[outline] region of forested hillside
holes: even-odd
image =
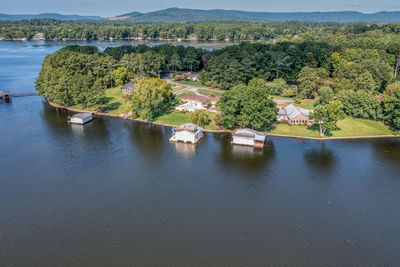
[[[281,40],[277,42],[246,42],[211,51],[189,47],[165,45],[150,47],[145,45],[112,47],[100,53],[96,47],[84,46],[70,46],[46,57],[35,87],[42,96],[48,96],[56,102],[69,105],[78,104],[88,106],[103,101],[106,88],[113,87],[116,83],[122,84],[130,79],[140,80],[149,77],[161,77],[165,74],[186,71],[200,72],[203,85],[228,90],[234,89],[230,95],[243,91],[251,93],[251,89],[256,87],[267,95],[279,95],[296,99],[316,99],[318,105],[327,105],[332,101],[335,108],[344,111],[347,115],[365,119],[384,120],[396,127],[400,127],[400,89],[399,76],[400,54],[400,37],[398,33],[398,25],[348,25],[339,27],[314,31],[290,40]],[[238,87],[249,84],[257,84],[249,87]]]

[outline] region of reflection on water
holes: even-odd
[[[186,158],[191,158],[195,156],[196,154],[196,148],[198,144],[192,144],[188,143],[177,142],[175,143],[171,144],[175,146],[176,152],[180,155],[184,156]]]
[[[226,165],[230,165],[247,171],[256,173],[262,171],[266,171],[270,166],[275,156],[275,148],[273,142],[269,141],[263,148],[256,148],[247,146],[233,145],[231,143],[231,139],[232,139],[230,134],[224,134],[219,136],[221,147],[221,156],[219,160],[222,164]]]
[[[129,130],[128,131],[128,139],[133,145],[138,147],[143,154],[150,157],[153,155],[161,155],[161,154],[165,147],[163,137],[166,133],[166,129],[158,126],[140,122],[130,121],[125,121],[123,122],[125,129]]]
[[[333,150],[326,147],[326,143],[323,141],[318,143],[314,144],[310,147],[307,147],[304,152],[304,160],[306,164],[315,170],[321,172],[330,173],[335,167],[338,161]]]
[[[377,158],[381,157],[382,158],[389,161],[398,166],[400,166],[400,139],[398,138],[394,138],[392,139],[382,139],[376,140],[373,144],[373,148]]]

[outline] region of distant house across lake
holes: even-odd
[[[289,104],[289,105],[279,110],[277,114],[276,119],[279,123],[285,121],[293,125],[305,124],[309,124],[313,122],[312,121],[309,116],[314,112],[311,110],[301,108],[297,107],[292,104]]]
[[[134,94],[135,90],[135,83],[129,82],[131,83],[128,83],[122,86],[121,89],[123,94]]]

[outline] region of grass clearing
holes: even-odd
[[[314,106],[314,102],[315,104],[316,100],[311,100],[313,101],[302,101],[302,103],[298,104],[293,104],[296,106],[301,108],[313,110],[315,108]]]
[[[365,120],[348,117],[338,122],[337,125],[339,129],[332,132],[332,135],[329,137],[347,137],[368,136],[391,135],[395,135],[400,133],[392,131],[389,127],[382,122],[377,121]],[[288,135],[317,138],[320,138],[318,125],[314,125],[311,127],[304,125],[296,125],[278,124],[268,133],[275,134]]]
[[[177,81],[177,83],[191,86],[198,87],[207,87],[204,85],[199,81]]]
[[[215,96],[220,96],[223,94],[220,92],[216,92],[210,91],[203,89],[198,89],[198,91],[197,89],[198,93],[205,95],[209,95],[209,93],[211,93]]]
[[[174,110],[170,112],[162,115],[157,118],[154,122],[157,123],[175,125],[179,125],[187,123],[191,123],[190,118],[191,113],[184,113],[180,111],[178,111]],[[215,123],[214,118],[216,114],[212,112],[207,112],[209,117],[209,123],[205,128],[205,129],[210,130],[218,130],[218,126]]]

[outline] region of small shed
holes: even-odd
[[[176,142],[193,143],[193,144],[198,142],[203,136],[203,129],[200,127],[196,125],[191,123],[187,123],[179,126],[173,129],[173,135],[170,139],[171,142]]]
[[[93,115],[90,113],[79,113],[74,115],[69,118],[69,123],[74,124],[80,124],[82,125],[93,120]]]
[[[128,83],[122,86],[121,89],[123,94],[134,94],[135,90],[135,83],[129,82],[131,83]]]
[[[265,143],[266,139],[266,133],[257,131],[247,128],[244,129],[239,129],[233,132],[233,136],[232,143],[238,145],[242,145],[259,147],[263,147]]]

